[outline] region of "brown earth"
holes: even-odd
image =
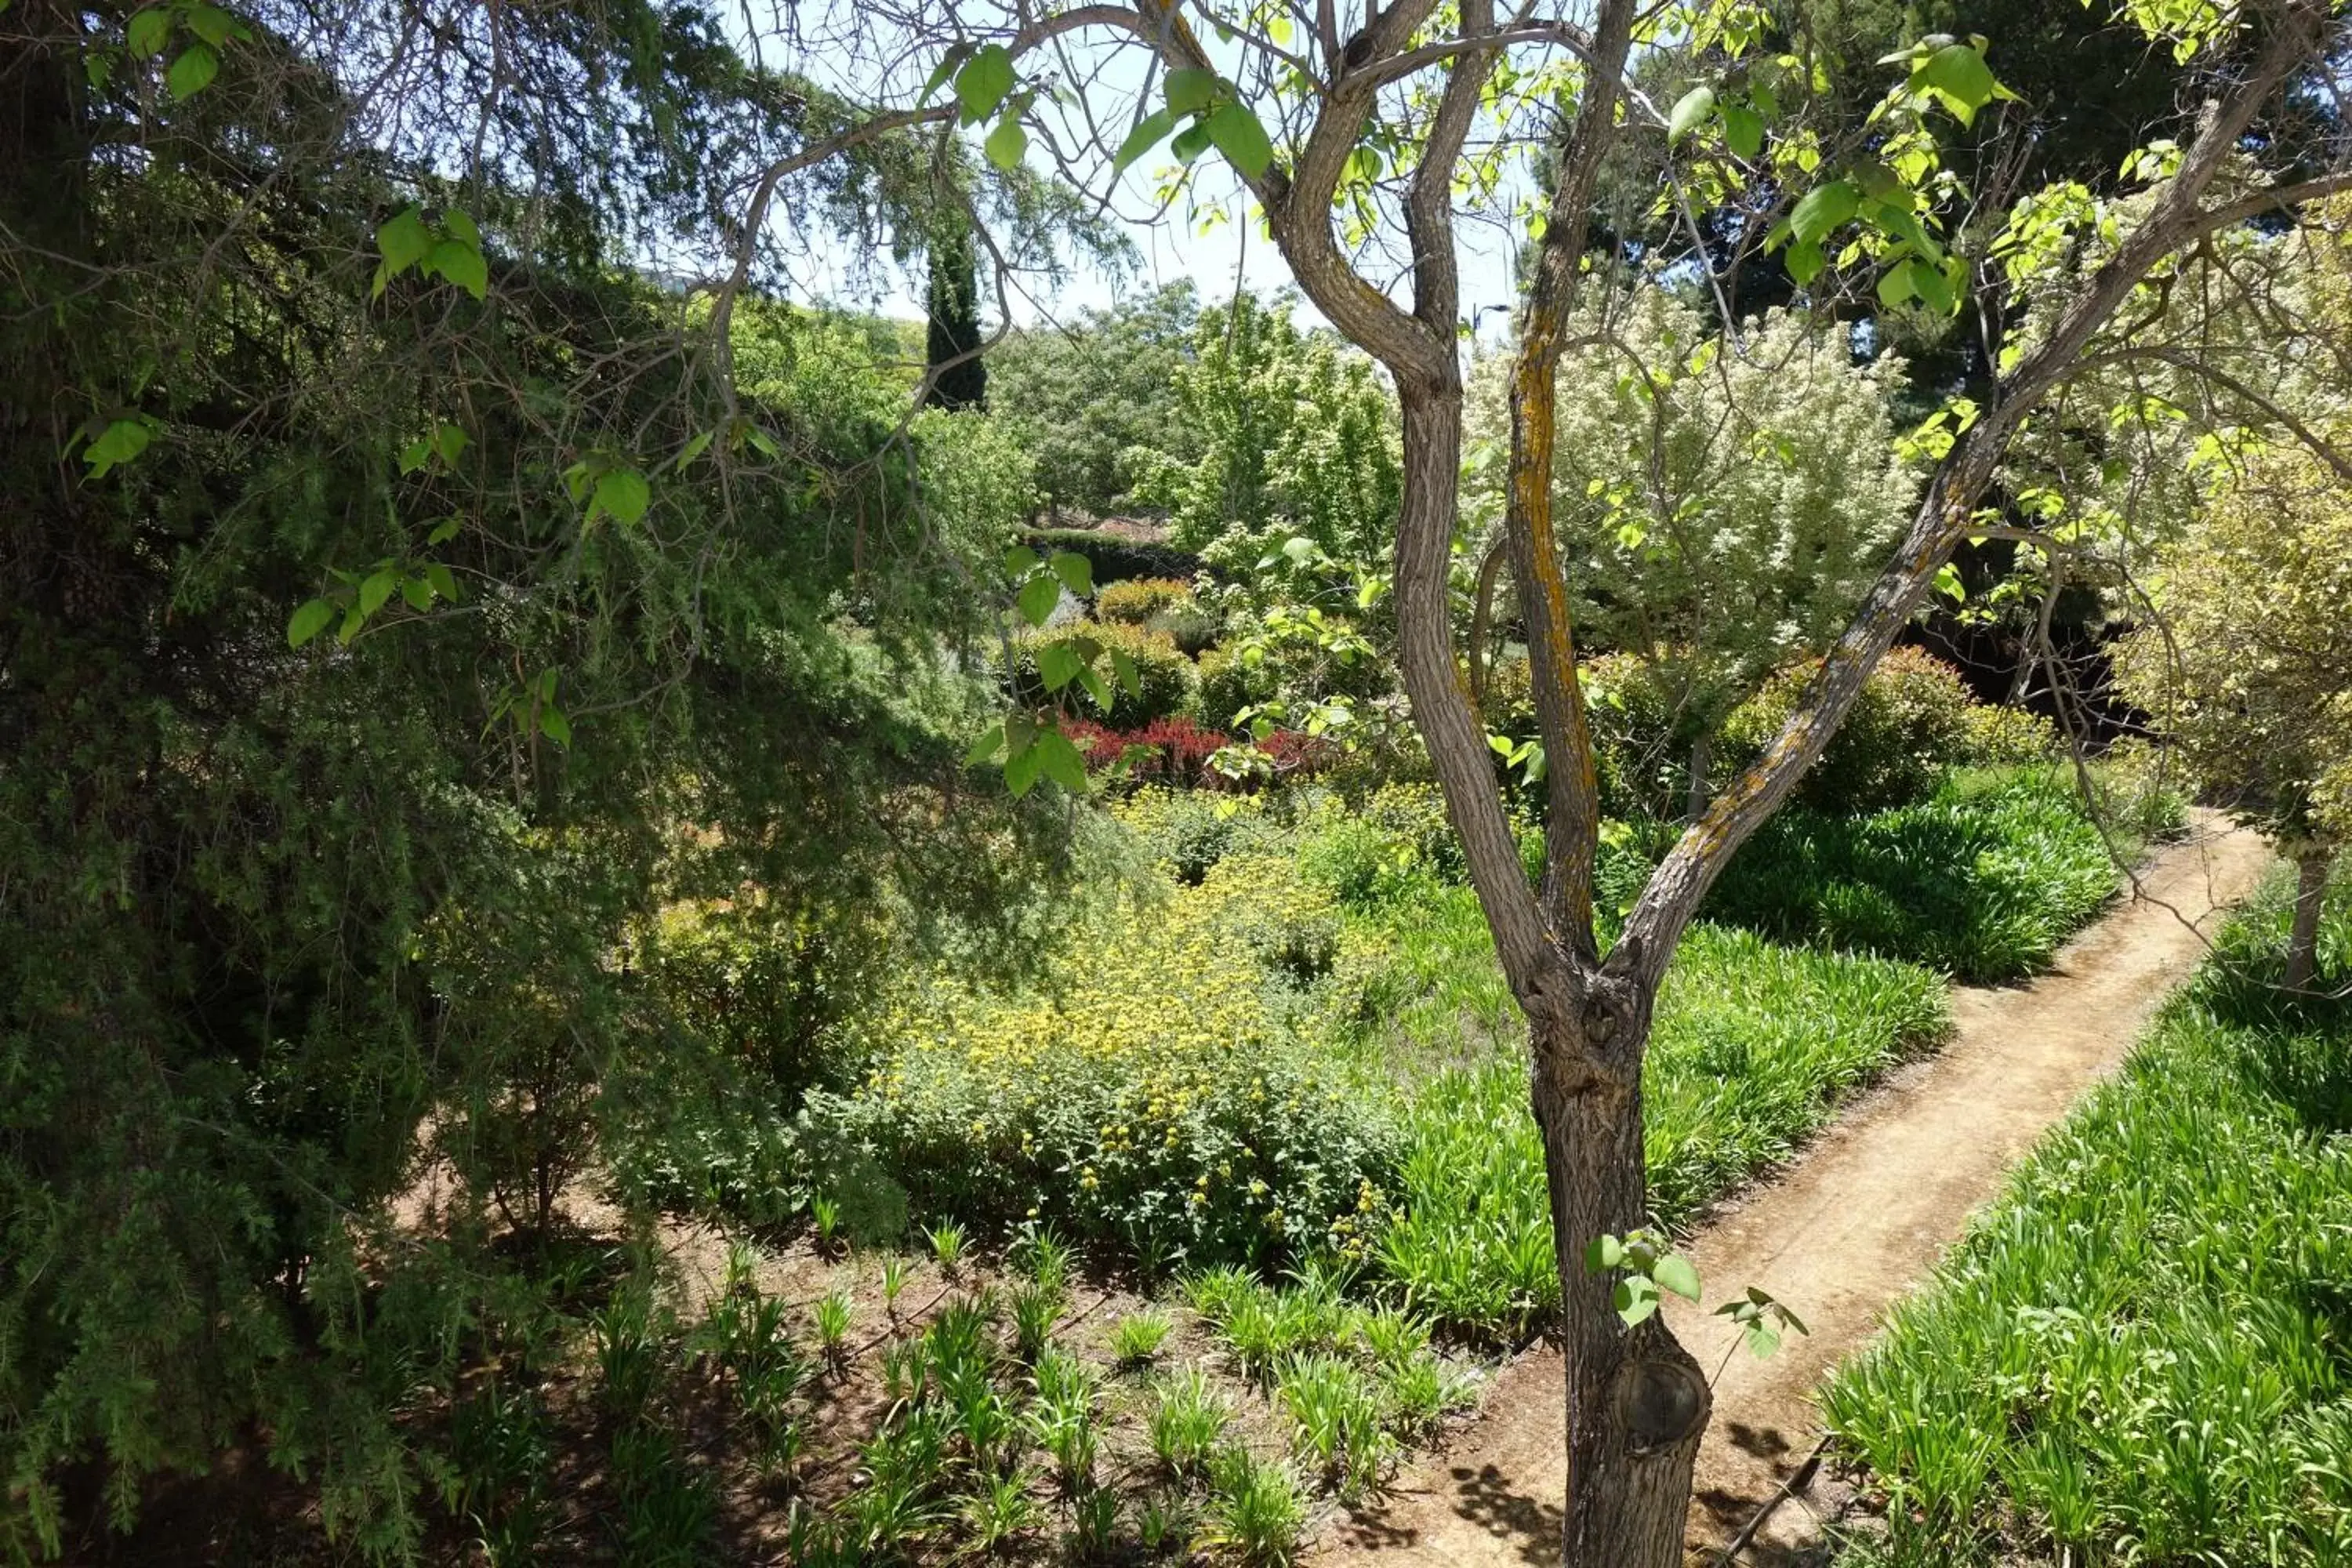
[[[1818,1446],[1822,1429],[1812,1391],[1826,1372],[1874,1334],[1887,1308],[1924,1278],[1978,1207],[2000,1191],[2009,1167],[2120,1060],[2159,1000],[2195,966],[2221,910],[2251,891],[2270,861],[2258,837],[2202,813],[2189,839],[2161,851],[2139,877],[2137,896],[2074,939],[2048,974],[2022,987],[1954,988],[1955,1033],[1946,1049],[1894,1075],[1776,1177],[1717,1215],[1687,1248],[1714,1302],[1758,1284],[1801,1312],[1811,1331],[1764,1363],[1735,1351],[1738,1331],[1727,1321],[1676,1300],[1666,1316],[1705,1367],[1723,1366],[1698,1466],[1687,1540],[1693,1561],[1711,1563]],[[1565,1474],[1562,1364],[1548,1346],[1526,1354],[1497,1376],[1477,1423],[1401,1477],[1382,1505],[1341,1520],[1318,1544],[1317,1563],[1439,1564],[1450,1568],[1557,1563]],[[1820,1520],[1841,1502],[1837,1482],[1820,1478],[1774,1510],[1742,1563],[1792,1563],[1818,1542]]]

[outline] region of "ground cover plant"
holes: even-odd
[[[1942,982],[1913,963],[1777,946],[1753,934],[1704,924],[1695,927],[1660,997],[1654,1043],[1643,1078],[1653,1220],[1668,1227],[1686,1226],[1711,1200],[1783,1158],[1832,1115],[1849,1092],[1891,1065],[1938,1040],[1948,1025]],[[1559,1300],[1540,1140],[1526,1101],[1527,1068],[1523,1043],[1501,1035],[1481,1058],[1433,1073],[1412,1099],[1403,1121],[1403,1154],[1395,1184],[1399,1211],[1376,1241],[1377,1267],[1418,1309],[1479,1333],[1517,1339],[1539,1324]],[[1404,1016],[1403,1028],[1438,1034],[1460,1023],[1465,968],[1475,976],[1475,1016],[1507,1028],[1509,1001],[1467,889],[1451,889],[1445,933],[1455,944],[1440,986]]]
[[[1884,1340],[1839,1372],[1825,1397],[1830,1420],[1881,1503],[1884,1530],[1853,1547],[1850,1562],[1929,1564],[2033,1561],[2338,1564],[2352,1552],[2352,1367],[2345,1352],[2352,1321],[2352,1011],[2344,1001],[2280,995],[2289,918],[2279,889],[2261,909],[2234,921],[2195,983],[2168,1005],[2116,1082],[2101,1089],[2037,1150],[1922,1296],[1897,1311]],[[2336,885],[2324,923],[2322,975],[2352,973],[2352,889]]]
[[[1948,780],[1926,801],[1865,816],[1833,815],[1797,805],[1779,813],[1737,855],[1705,905],[1708,917],[1744,925],[1781,940],[1899,955],[1975,984],[2010,980],[2044,967],[2063,941],[2113,899],[2122,880],[2113,847],[2082,805],[2074,781],[2046,766],[2002,777]]]

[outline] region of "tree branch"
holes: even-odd
[[[2019,424],[2074,368],[2088,342],[2160,259],[2219,223],[2199,202],[2264,103],[2320,47],[2330,10],[2325,0],[2289,0],[2262,57],[2225,99],[2211,106],[2177,174],[2146,217],[2083,287],[2043,340],[2002,384],[1992,410],[1956,445],[1934,475],[1907,536],[1828,656],[1804,698],[1759,760],[1729,785],[1675,846],[1647,883],[1628,921],[1618,962],[1652,985],[1661,980],[1675,942],[1725,863],[1780,805],[1819,755],[1956,544],[1972,531],[1972,512]]]
[[[1591,882],[1599,830],[1598,783],[1589,722],[1578,678],[1565,576],[1553,523],[1551,501],[1557,369],[1583,258],[1589,210],[1600,169],[1612,141],[1620,90],[1637,9],[1636,0],[1607,0],[1595,28],[1595,56],[1563,156],[1525,313],[1510,392],[1512,428],[1505,523],[1529,649],[1531,683],[1547,765],[1546,858],[1538,906],[1555,938],[1588,958],[1597,956]]]

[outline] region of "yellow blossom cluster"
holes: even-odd
[[[1334,1005],[1298,960],[1336,944],[1339,927],[1328,893],[1301,880],[1289,858],[1248,853],[1216,860],[1195,887],[1171,883],[1092,924],[1038,987],[1007,997],[942,980],[884,1014],[867,1081],[835,1112],[926,1207],[981,1218],[1019,1216],[1031,1210],[1080,1234],[1102,1235],[1160,1259],[1276,1256],[1323,1234],[1391,1164],[1393,1108],[1330,1047]]]

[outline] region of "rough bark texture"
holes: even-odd
[[[1580,1568],[1613,1564],[1642,1568],[1679,1563],[1693,1468],[1711,1405],[1705,1373],[1657,1317],[1628,1332],[1612,1304],[1614,1276],[1588,1271],[1581,1254],[1591,1237],[1639,1229],[1647,1218],[1639,1066],[1649,1024],[1650,999],[1639,986],[1611,980],[1592,986],[1580,1016],[1539,1024],[1533,1038],[1532,1102],[1544,1142],[1557,1264],[1564,1289],[1559,1332],[1563,1349],[1568,1466],[1562,1545],[1566,1563]]]
[[[2303,989],[2314,979],[2320,920],[2333,858],[2331,853],[2313,851],[2297,858],[2297,889],[2284,983],[2289,990]]]

